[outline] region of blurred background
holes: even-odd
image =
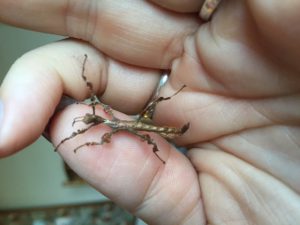
[[[51,224],[59,225],[80,224],[144,224],[143,222],[137,221],[129,214],[115,205],[91,187],[78,179],[64,164],[59,155],[54,152],[52,144],[41,136],[35,143],[11,157],[0,159],[0,225],[12,224],[15,225],[32,224],[36,225]],[[0,24],[0,83],[3,80],[8,70],[15,61],[26,52],[45,44],[63,39],[64,37],[25,30]]]

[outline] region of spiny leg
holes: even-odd
[[[112,118],[113,119],[115,119],[115,117],[111,108],[111,107],[99,101],[99,100],[95,93],[93,88],[93,84],[89,81],[88,80],[86,76],[84,75],[85,71],[85,67],[87,60],[87,54],[85,54],[84,57],[85,57],[83,63],[81,75],[82,78],[86,84],[86,85],[90,91],[90,98],[91,103],[89,104],[88,105],[92,107],[92,114],[95,115],[95,106],[99,104],[103,107],[104,111],[105,112],[109,114]]]
[[[120,130],[114,129],[112,131],[104,134],[101,139],[101,142],[87,142],[81,145],[80,145],[74,149],[75,154],[80,148],[81,148],[85,146],[89,146],[102,145],[105,143],[109,143],[113,134],[119,131]]]
[[[92,82],[88,81],[87,77],[85,75],[85,68],[88,56],[86,55],[88,54],[84,54],[84,58],[81,74],[81,76],[84,81],[90,92],[90,98],[89,98],[91,102],[89,105],[92,107],[92,112],[94,116],[95,114],[95,106],[97,103],[97,97],[94,91]]]
[[[140,134],[136,131],[132,129],[129,129],[128,131],[137,136],[141,138],[143,140],[141,141],[145,141],[149,144],[153,146],[153,152],[157,157],[159,159],[165,164],[165,162],[157,153],[159,150],[156,143],[154,141],[148,134]]]
[[[119,131],[121,130],[118,129],[112,129],[112,131],[104,134],[103,135],[101,139],[101,144],[108,143],[110,143],[112,135],[118,132]]]
[[[139,116],[138,121],[141,121],[147,123],[151,123],[151,121],[153,117],[155,110],[157,104],[162,101],[168,100],[175,96],[176,95],[186,87],[186,85],[184,85],[172,95],[168,97],[159,97],[150,102],[147,107],[143,110]]]
[[[55,147],[54,151],[57,151],[60,146],[65,142],[71,139],[80,134],[84,133],[92,127],[98,124],[93,124],[91,125],[86,128],[77,130],[76,132],[74,131],[70,136],[65,138],[59,142],[59,144]]]
[[[80,145],[74,149],[74,153],[75,153],[81,148],[85,146],[91,146],[98,145],[102,145],[101,142],[87,142],[85,143],[81,145]]]
[[[75,123],[83,121],[83,120],[85,116],[78,116],[80,117],[76,117],[73,119],[72,126],[73,127]]]
[[[84,59],[82,68],[81,75],[82,78],[86,84],[86,85],[89,89],[92,97],[94,94],[94,92],[92,83],[89,81],[88,80],[86,76],[84,75],[85,73],[85,68],[88,56],[86,55],[88,54],[84,54]]]
[[[103,103],[98,100],[97,96],[96,96],[91,97],[95,100],[92,100],[90,97],[91,101],[91,103],[82,103],[84,104],[92,107],[92,114],[95,115],[95,109],[96,105],[101,105],[101,108],[102,106],[104,112],[108,114],[110,117],[111,115],[112,120],[116,120],[117,118],[114,116],[112,108],[110,106]]]
[[[112,120],[114,120],[118,119],[114,116],[112,108],[110,106],[103,103],[99,101],[99,102],[96,103],[99,104],[103,107],[104,112],[111,116]]]

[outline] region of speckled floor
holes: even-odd
[[[31,209],[0,211],[0,225],[134,225],[136,220],[133,216],[124,210],[118,207],[112,202],[105,202],[103,203],[82,205],[70,206],[62,206],[44,209],[44,208]]]

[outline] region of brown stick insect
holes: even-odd
[[[108,105],[101,103],[95,94],[93,88],[92,83],[88,81],[86,76],[84,75],[86,60],[87,62],[87,55],[85,54],[81,76],[89,89],[91,93],[90,102],[88,105],[92,107],[92,113],[87,113],[83,116],[77,117],[73,120],[72,126],[78,122],[82,122],[88,125],[86,128],[75,131],[70,136],[65,138],[55,147],[55,151],[65,142],[73,138],[78,135],[86,132],[92,127],[96,126],[100,124],[104,124],[111,128],[111,131],[103,135],[100,142],[87,142],[75,148],[74,151],[75,152],[79,149],[85,146],[101,145],[105,143],[109,143],[111,141],[111,137],[116,133],[120,131],[126,131],[131,133],[137,136],[142,140],[153,146],[153,152],[164,164],[165,162],[157,153],[159,150],[156,144],[149,134],[143,134],[138,132],[141,131],[153,132],[158,134],[166,139],[172,139],[182,135],[187,131],[189,127],[189,123],[185,124],[180,128],[164,126],[156,126],[152,124],[152,119],[155,109],[156,105],[160,102],[170,99],[179,93],[186,86],[184,85],[177,91],[172,95],[168,97],[158,97],[151,101],[145,109],[138,115],[137,119],[133,120],[121,120],[114,116],[112,108]],[[95,109],[96,105],[102,105],[104,112],[108,114],[112,119],[107,119],[95,114]]]

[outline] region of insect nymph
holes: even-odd
[[[92,84],[89,82],[84,74],[85,66],[87,59],[87,54],[85,57],[83,64],[82,73],[81,75],[85,83],[92,93],[90,98],[91,102],[89,105],[92,109],[92,113],[87,113],[83,116],[78,117],[74,118],[72,125],[78,122],[82,122],[88,125],[86,128],[75,131],[70,136],[65,138],[56,146],[55,151],[65,142],[80,134],[84,133],[90,129],[90,128],[100,124],[104,124],[111,128],[110,132],[104,134],[99,142],[87,142],[75,148],[74,151],[75,152],[79,149],[85,146],[100,145],[110,142],[112,135],[120,131],[126,131],[131,133],[137,136],[142,140],[153,146],[153,152],[164,164],[165,162],[157,153],[159,150],[156,143],[154,141],[148,134],[140,133],[138,132],[141,131],[154,132],[167,139],[172,139],[182,135],[187,131],[189,127],[189,122],[180,128],[164,126],[156,126],[152,124],[152,118],[157,104],[162,101],[168,100],[179,93],[185,86],[184,85],[177,91],[171,96],[167,97],[159,97],[150,102],[146,108],[140,113],[137,119],[133,120],[121,120],[114,116],[113,111],[111,107],[100,102],[97,97],[94,93]],[[108,119],[95,114],[95,110],[96,105],[102,105],[104,112],[108,114],[112,118]]]

